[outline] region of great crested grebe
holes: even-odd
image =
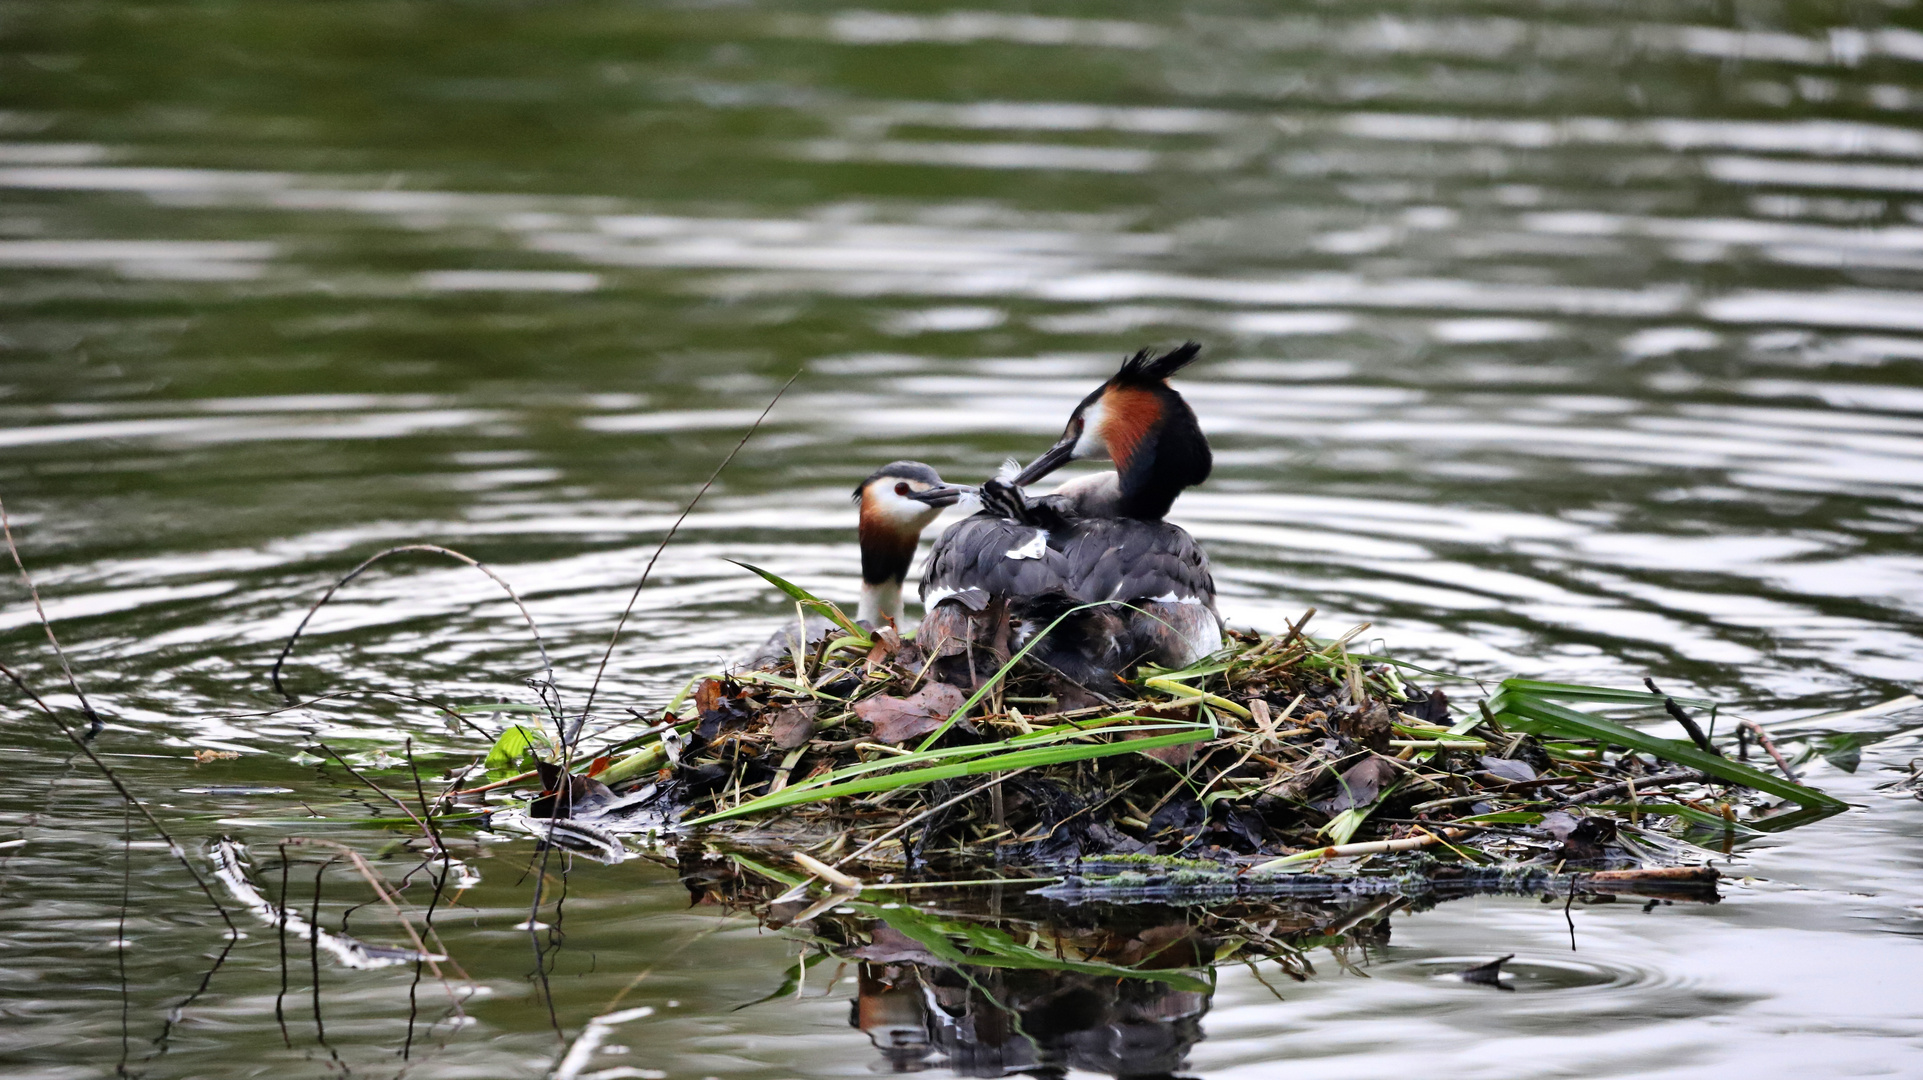
[[[1013,478],[988,481],[980,490],[984,510],[944,532],[930,555],[920,588],[927,612],[918,639],[933,656],[966,651],[996,634],[990,604],[1002,603],[1018,626],[1015,644],[1078,605],[1102,603],[1069,619],[1038,644],[1031,656],[1088,686],[1144,661],[1182,667],[1221,647],[1222,629],[1206,555],[1185,530],[1161,520],[1181,491],[1209,477],[1212,452],[1191,408],[1165,381],[1196,358],[1200,346],[1190,342],[1164,354],[1138,353],[1076,406],[1059,441]],[[1072,460],[1112,460],[1116,470],[1069,482],[1052,495],[1032,500],[1019,490]]]
[[[915,461],[896,461],[877,470],[856,488],[853,497],[859,508],[858,536],[863,578],[856,620],[879,627],[886,619],[901,627],[905,617],[902,589],[924,529],[947,507],[955,504],[966,491],[944,483],[932,467]]]
[[[856,619],[876,628],[891,620],[900,628],[905,622],[902,588],[923,531],[943,510],[957,502],[966,490],[945,484],[931,466],[915,461],[896,461],[880,468],[854,489],[853,498],[859,508],[858,536],[863,578]],[[789,654],[795,648],[819,637],[834,624],[825,616],[811,611],[801,623],[802,638],[797,638],[797,625],[791,624],[775,632],[747,661],[751,668]]]

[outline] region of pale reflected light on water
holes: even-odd
[[[421,709],[370,700],[274,715],[265,669],[319,589],[381,546],[422,540],[468,550],[514,583],[543,627],[566,700],[581,701],[641,563],[786,376],[805,372],[664,554],[600,688],[606,701],[647,710],[784,619],[784,604],[724,559],[750,560],[833,597],[857,588],[848,489],[878,463],[908,456],[968,483],[1045,445],[1076,400],[1139,346],[1196,337],[1207,354],[1182,384],[1216,446],[1216,475],[1174,512],[1209,548],[1230,620],[1272,630],[1314,605],[1325,633],[1366,620],[1385,649],[1470,674],[1690,687],[1764,721],[1897,699],[1923,678],[1923,34],[1914,6],[1369,5],[1270,12],[1250,4],[881,11],[807,3],[144,6],[16,4],[0,25],[0,496],[105,730],[98,745],[200,861],[221,835],[243,841],[275,890],[281,838],[315,834],[353,845],[395,880],[413,863],[389,833],[311,822],[385,811],[317,751],[322,740],[380,772],[406,743],[437,773],[481,749]],[[1109,1000],[1112,1017],[1167,1004],[1184,1076],[1905,1075],[1922,1068],[1923,806],[1900,784],[1923,749],[1914,708],[1837,722],[1872,739],[1853,774],[1819,758],[1802,767],[1856,810],[1743,848],[1720,905],[1574,907],[1519,898],[1481,898],[1383,917],[1391,931],[1291,982],[1224,963],[1206,1000]],[[298,950],[282,1039],[276,933],[255,923],[157,1047],[151,1041],[219,952],[223,930],[156,839],[135,829],[124,933],[120,804],[35,714],[11,708],[0,856],[0,1060],[18,1077],[111,1076],[121,1055],[119,951],[124,936],[133,1070],[157,1077],[396,1072],[416,1006],[409,1076],[544,1076],[561,1057],[525,933],[532,841],[503,833],[460,837],[454,856],[481,879],[435,921],[480,992],[451,1023],[439,983],[323,963],[324,1044]],[[653,1008],[609,1028],[579,1076],[867,1076],[886,1060],[848,1020],[854,980],[763,1003],[804,944],[689,897],[679,867],[572,865],[551,1019],[571,1036],[606,1008]],[[416,559],[365,576],[320,616],[288,669],[296,692],[388,688],[464,701],[525,700],[539,661],[497,588],[468,569]],[[66,702],[23,589],[0,608],[6,662]],[[345,875],[322,906],[328,931],[400,939]],[[1439,970],[1516,952],[1515,994],[1436,977]]]

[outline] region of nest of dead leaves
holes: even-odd
[[[1225,650],[1183,673],[1145,669],[1106,686],[1080,686],[1019,656],[972,655],[966,668],[932,666],[915,643],[888,628],[861,641],[835,629],[767,665],[704,679],[692,691],[693,714],[643,753],[648,769],[616,768],[613,795],[651,785],[651,799],[673,805],[679,827],[741,842],[815,851],[821,858],[918,868],[983,862],[1048,866],[1096,855],[1174,856],[1243,865],[1307,853],[1358,854],[1378,840],[1391,852],[1438,845],[1435,854],[1615,866],[1639,861],[1619,843],[1615,820],[1580,806],[1624,775],[1663,767],[1631,757],[1610,763],[1565,744],[1553,755],[1537,738],[1505,729],[1486,713],[1453,709],[1444,691],[1407,682],[1395,665],[1348,651],[1348,638],[1322,642],[1297,628],[1275,636],[1233,632]],[[1055,750],[1017,752],[1041,738]]]

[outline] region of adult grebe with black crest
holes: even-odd
[[[988,481],[980,490],[984,510],[947,530],[931,553],[921,586],[926,614],[918,640],[931,655],[954,655],[993,639],[1000,606],[1015,623],[1015,646],[1062,614],[1083,604],[1102,604],[1069,618],[1029,655],[1091,689],[1140,662],[1182,667],[1222,647],[1222,629],[1206,555],[1185,530],[1161,520],[1181,491],[1208,478],[1213,456],[1192,410],[1166,380],[1197,358],[1200,346],[1192,342],[1165,353],[1139,352],[1075,407],[1059,442],[1011,478]],[[1117,469],[1068,483],[1052,495],[1032,500],[1019,490],[1073,460],[1112,460]]]

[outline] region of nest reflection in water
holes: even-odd
[[[1342,971],[1367,968],[1390,942],[1390,915],[1469,894],[1536,891],[1589,905],[1635,895],[1713,903],[1718,898],[1712,877],[1664,881],[1627,875],[1616,883],[1569,875],[1545,875],[1529,880],[1466,882],[1436,890],[1391,889],[1333,890],[1320,898],[1276,897],[1212,903],[1065,902],[1023,883],[936,892],[937,901],[914,889],[837,897],[832,907],[788,897],[783,890],[801,880],[740,855],[719,858],[692,845],[680,852],[683,880],[696,903],[752,915],[797,943],[800,955],[768,997],[740,1007],[775,1007],[825,983],[830,994],[854,977],[848,1022],[867,1036],[886,1067],[900,1073],[941,1066],[966,1076],[1061,1075],[1073,1069],[1120,1077],[1168,1076],[1183,1070],[1213,999],[1220,967],[1242,965],[1279,997],[1279,983],[1306,982],[1318,974],[1317,961]],[[1500,986],[1497,976],[1464,979]]]

